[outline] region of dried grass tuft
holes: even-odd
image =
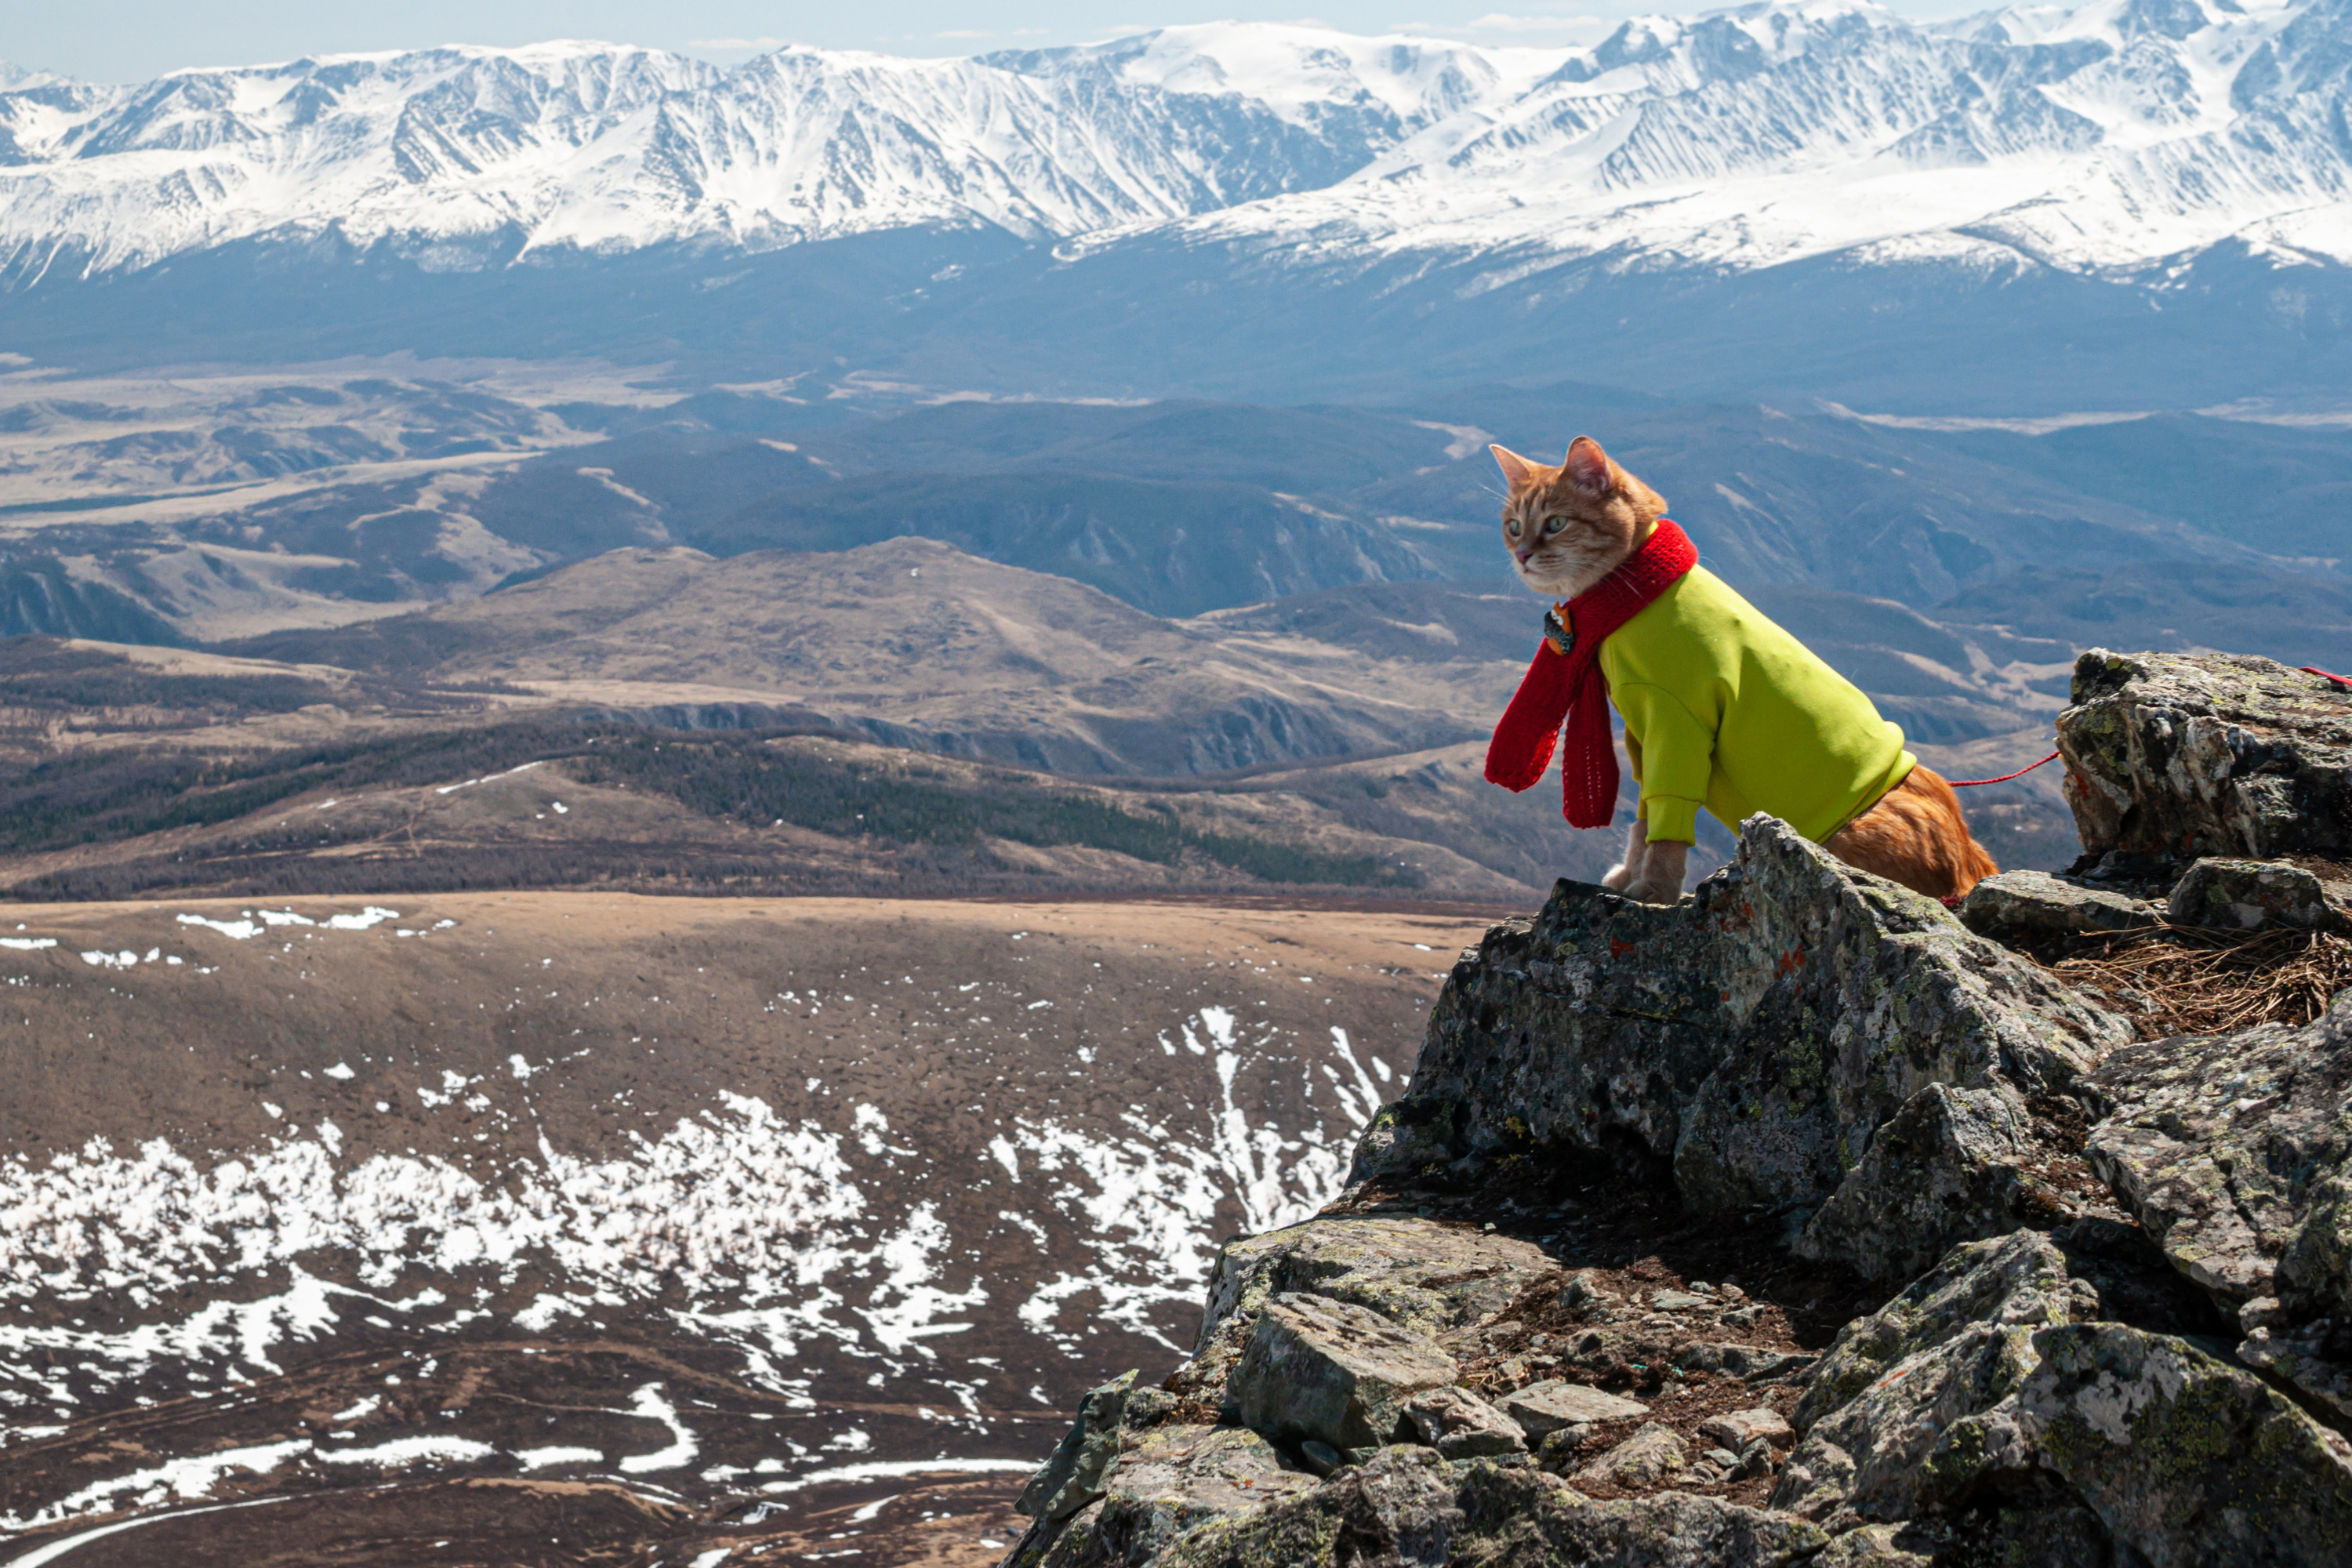
[[[2279,929],[2250,933],[2189,927],[2160,926],[2114,935],[2100,952],[2067,957],[2050,967],[2067,983],[2097,994],[2110,1008],[2130,1018],[2141,1038],[2230,1032],[2269,1023],[2301,1026],[2319,1018],[2336,992],[2352,984],[2352,942],[2333,933]]]

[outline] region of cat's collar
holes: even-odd
[[[1544,639],[1559,656],[1565,658],[1570,654],[1575,645],[1575,634],[1572,625],[1561,616],[1559,605],[1547,610],[1544,619]]]

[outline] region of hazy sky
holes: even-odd
[[[1195,5],[1087,0],[448,0],[325,5],[314,0],[86,0],[37,5],[27,1],[0,16],[0,61],[102,81],[141,80],[181,66],[257,63],[320,53],[422,47],[451,42],[511,45],[554,37],[590,37],[670,48],[729,65],[786,41],[910,54],[956,54],[1098,38],[1163,24],[1234,17],[1299,20],[1296,1],[1256,7],[1218,0]],[[1596,0],[1502,10],[1469,0],[1335,0],[1320,6],[1314,19],[1355,32],[1419,31],[1486,43],[1556,44],[1593,40],[1629,14],[1707,10],[1713,5],[1677,3],[1624,4]],[[1909,15],[1943,16],[1989,6],[1921,0],[1894,0],[1894,8]]]

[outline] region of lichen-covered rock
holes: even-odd
[[[1688,1446],[1670,1426],[1659,1422],[1650,1422],[1585,1465],[1572,1479],[1572,1484],[1627,1488],[1648,1487],[1687,1468],[1691,1462]]]
[[[2126,1047],[2103,1064],[2092,1083],[2105,1117],[2091,1131],[2085,1152],[2171,1262],[2234,1316],[2259,1300],[2273,1303],[2240,1353],[2330,1404],[2352,1394],[2352,1348],[2343,1329],[2352,1314],[2352,993],[2347,993],[2319,1020],[2300,1029],[2271,1025],[2224,1037],[2188,1037]]]
[[[2321,882],[2312,872],[2288,862],[2209,857],[2193,861],[2172,890],[2167,905],[2172,923],[2252,931],[2275,925],[2314,931],[2330,922],[2330,911]]]
[[[1458,1387],[1431,1389],[1414,1395],[1406,1402],[1406,1413],[1422,1443],[1435,1449],[1444,1458],[1465,1459],[1525,1452],[1529,1435],[1512,1418],[1486,1401]]]
[[[1648,1414],[1648,1405],[1581,1384],[1549,1380],[1504,1394],[1498,1403],[1503,1410],[1537,1441],[1563,1427],[1628,1419]]]
[[[1531,1243],[1421,1219],[1333,1215],[1227,1243],[1219,1251],[1208,1288],[1207,1307],[1192,1359],[1175,1374],[1175,1390],[1213,1405],[1223,1401],[1229,1376],[1265,1302],[1282,1292],[1307,1293],[1362,1306],[1408,1331],[1432,1337],[1494,1317],[1536,1279],[1558,1271],[1553,1261]]]
[[[1955,1237],[1999,1235],[2025,1221],[2056,1215],[2062,1204],[2025,1168],[2032,1154],[2032,1122],[2014,1096],[1991,1088],[1970,1089],[1933,1082],[1912,1096],[1874,1135],[1859,1163],[1811,1218],[1795,1248],[1800,1256],[1843,1258],[1874,1279],[1910,1277],[1932,1266]]]
[[[2352,1420],[2352,1321],[2342,1315],[2328,1315],[2299,1324],[2252,1323],[2235,1352],[2240,1362],[2334,1409],[2340,1420]]]
[[[1793,1453],[1774,1491],[1773,1505],[1817,1520],[1845,1510],[1876,1521],[1903,1520],[1964,1496],[1993,1463],[1979,1447],[1966,1450],[1966,1464],[1950,1463],[1944,1452],[1955,1426],[2000,1406],[2038,1365],[2030,1328],[1975,1322],[1891,1369],[1882,1380],[1813,1424]],[[2025,1462],[2024,1450],[2003,1450],[1994,1458],[2016,1460],[2011,1469]]]
[[[1422,1391],[1449,1387],[1459,1374],[1455,1362],[1432,1341],[1403,1330],[1367,1308],[1323,1298],[1287,1292],[1264,1304],[1232,1380],[1230,1392],[1244,1424],[1279,1441],[1318,1440],[1342,1451],[1395,1442],[1405,1433],[1408,1403]]]
[[[2053,1521],[2086,1508],[2107,1537],[2159,1568],[2192,1563],[2324,1563],[2352,1534],[2352,1446],[2252,1375],[2178,1338],[2110,1322],[2071,1323],[2063,1256],[2047,1238],[2024,1234],[1962,1247],[1883,1311],[1843,1331],[1796,1415],[1803,1436],[1774,1489],[1773,1506],[1808,1517],[1888,1521],[1952,1515],[1990,1496],[2024,1496],[2064,1483],[2043,1505]],[[2070,1558],[2100,1563],[2109,1557],[2095,1541]]]
[[[1857,1397],[1895,1366],[1949,1340],[1970,1324],[2039,1327],[2071,1321],[2071,1284],[2063,1256],[2046,1236],[2018,1232],[2008,1237],[1958,1246],[1937,1266],[1874,1313],[1843,1327],[1811,1378],[1793,1415],[1794,1429],[1804,1434],[1825,1415]]]
[[[2042,1365],[2015,1397],[2013,1413],[1993,1412],[2021,1436],[2039,1463],[2070,1482],[2114,1536],[2157,1568],[2185,1568],[2189,1563],[2300,1566],[2342,1561],[2352,1537],[2352,1444],[2319,1425],[2257,1378],[2170,1336],[2150,1335],[2116,1324],[2085,1324],[2041,1331],[2032,1337]]]
[[[1812,1525],[1707,1498],[1678,1494],[1596,1503],[1552,1476],[1520,1462],[1447,1462],[1425,1448],[1391,1448],[1306,1492],[1250,1513],[1220,1519],[1173,1542],[1158,1560],[1168,1568],[1283,1568],[1298,1563],[1410,1564],[1550,1563],[1605,1565],[1609,1568],[1786,1568],[1817,1552],[1827,1538]]]
[[[2036,947],[2053,940],[2155,928],[2162,922],[2154,904],[2035,870],[2012,870],[1980,879],[1959,905],[1957,916],[1972,931],[2007,945]]]
[[[1118,1460],[1125,1409],[1138,1373],[1130,1371],[1089,1393],[1081,1402],[1077,1420],[1040,1470],[1030,1479],[1015,1504],[1016,1510],[1031,1518],[1064,1519],[1102,1494],[1107,1478]]]
[[[2264,658],[2229,655],[2119,654],[2095,648],[2077,659],[2070,706],[2057,717],[2058,743],[2069,771],[2064,788],[2084,850],[2095,857],[2116,853],[2178,866],[2203,856],[2343,858],[2352,853],[2352,692]]]
[[[1631,1153],[1671,1175],[1685,1203],[1700,1211],[1821,1205],[1861,1166],[1879,1129],[1931,1083],[1995,1093],[2021,1115],[2030,1094],[2064,1090],[2128,1029],[2022,958],[1972,935],[1936,902],[1844,866],[1777,821],[1760,816],[1744,824],[1735,860],[1674,908],[1636,904],[1598,888],[1563,881],[1535,921],[1505,921],[1452,972],[1406,1097],[1384,1111],[1360,1145],[1353,1179],[1472,1178],[1507,1161]],[[1986,1214],[1980,1206],[1934,1218],[1904,1251],[1933,1258],[1953,1240],[2012,1227],[2031,1213]],[[1825,1227],[1811,1242],[1813,1255],[1874,1268],[1895,1263],[1887,1247],[1861,1232],[1858,1252]],[[2037,1212],[2044,1201],[2021,1172],[2013,1189]],[[1987,1194],[1980,1172],[1954,1171],[1953,1184]]]
[[[1808,1568],[1935,1568],[1932,1550],[1913,1550],[1903,1539],[1898,1525],[1867,1525],[1840,1533],[1811,1563]]]
[[[2039,1328],[2071,1321],[2071,1286],[2063,1255],[2046,1237],[2024,1232],[1958,1247],[1935,1268],[1874,1313],[1843,1328],[1814,1373],[1793,1417],[1801,1438],[1776,1487],[1773,1505],[1819,1519],[1845,1509],[1873,1520],[1900,1520],[1918,1511],[1923,1465],[1951,1420],[1990,1407],[2013,1391],[2034,1367],[2030,1337]]]
[[[2175,1265],[2232,1310],[2258,1297],[2275,1295],[2297,1316],[2352,1305],[2352,1203],[2347,1203],[2344,1164],[2352,1149],[2352,1123],[2343,1111],[2352,1089],[2352,996],[2346,996],[2315,1024],[2300,1028],[2272,1025],[2222,1037],[2184,1037],[2134,1045],[2114,1053],[2092,1080],[2104,1117],[2091,1131],[2085,1153]]]
[[[1271,1500],[1313,1489],[1314,1478],[1288,1468],[1274,1447],[1257,1433],[1241,1427],[1171,1425],[1128,1436],[1119,1463],[1106,1479],[1104,1496],[1062,1521],[1041,1515],[1007,1554],[1006,1568],[1104,1568],[1108,1563],[1145,1563],[1184,1535],[1218,1518],[1261,1510]]]
[[[1754,1442],[1762,1438],[1783,1447],[1793,1439],[1793,1431],[1789,1422],[1777,1411],[1766,1405],[1725,1413],[1707,1419],[1699,1428],[1702,1435],[1738,1455]]]

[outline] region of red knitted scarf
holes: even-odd
[[[1597,658],[1604,640],[1696,565],[1696,548],[1670,520],[1661,520],[1644,543],[1610,575],[1582,595],[1556,605],[1554,615],[1567,636],[1565,651],[1549,632],[1493,734],[1484,767],[1486,780],[1519,793],[1542,778],[1565,720],[1568,743],[1562,764],[1563,815],[1579,828],[1603,827],[1612,821],[1620,784],[1607,708],[1607,685]]]

